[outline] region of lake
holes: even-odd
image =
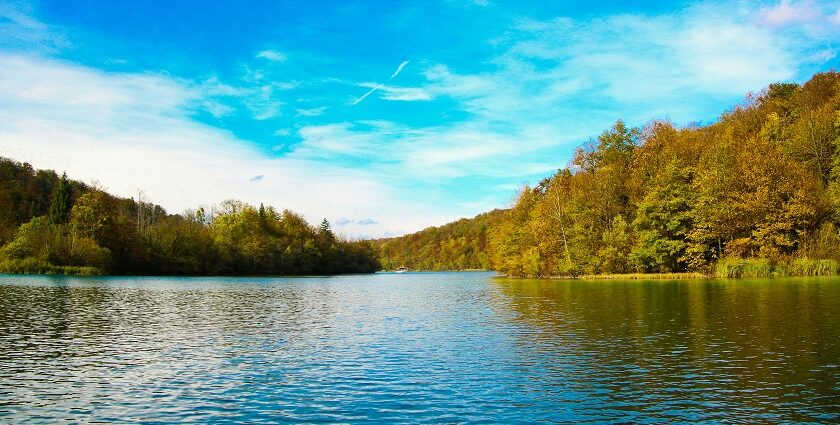
[[[0,423],[89,422],[234,422],[381,423],[686,422],[761,423],[796,422],[836,423],[840,421],[840,278],[715,281],[546,281],[497,279],[490,273],[408,273],[306,278],[209,278],[0,276]]]

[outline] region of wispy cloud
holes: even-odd
[[[426,90],[422,88],[402,87],[397,87],[373,83],[360,83],[359,87],[368,87],[371,89],[363,98],[371,94],[375,91],[380,91],[383,93],[381,97],[382,99],[395,101],[423,101],[432,99],[432,95]]]
[[[275,84],[244,85],[234,85],[222,82],[218,77],[214,76],[206,79],[195,87],[201,92],[201,107],[216,117],[228,115],[236,111],[232,104],[236,105],[249,111],[255,120],[264,120],[277,117],[281,115],[284,104],[277,96],[277,89]]]
[[[768,25],[778,27],[796,23],[807,23],[812,22],[822,16],[821,12],[817,9],[813,3],[808,1],[793,3],[787,0],[783,0],[775,6],[762,8],[759,12],[759,19]]]
[[[299,109],[296,110],[296,117],[313,117],[321,115],[326,111],[327,107],[317,107],[319,108]]]
[[[229,132],[204,125],[191,118],[192,110],[204,94],[198,87],[164,75],[109,73],[56,60],[0,52],[0,151],[3,155],[31,163],[37,167],[65,170],[75,178],[105,182],[111,192],[130,197],[139,186],[151,198],[173,211],[234,198],[257,204],[261,202],[299,211],[314,222],[331,213],[360,217],[377,217],[378,224],[364,225],[353,223],[339,230],[351,236],[406,232],[458,217],[419,201],[407,201],[370,171],[301,158],[269,158]],[[243,185],[243,181],[261,181],[266,184]],[[267,171],[255,176],[254,169]]]
[[[416,179],[469,178],[516,178],[517,185],[524,177],[549,172],[568,160],[573,147],[598,133],[620,118],[638,126],[652,118],[668,118],[678,123],[715,118],[723,106],[738,101],[746,92],[759,90],[771,82],[802,78],[825,64],[839,44],[822,35],[809,33],[781,34],[755,23],[756,8],[735,15],[720,2],[694,5],[676,13],[656,15],[619,15],[581,20],[561,17],[544,21],[521,19],[502,41],[494,41],[500,50],[483,72],[459,73],[443,63],[429,66],[422,72],[426,83],[411,89],[376,83],[359,84],[369,89],[355,104],[376,93],[389,100],[451,100],[466,117],[444,125],[415,128],[393,123],[389,126],[367,127],[344,122],[301,128],[302,142],[289,153],[292,157],[337,159],[345,156],[383,173],[393,170]],[[800,55],[810,40],[824,46],[812,55]]]
[[[0,47],[31,50],[36,49],[46,52],[52,52],[68,44],[63,34],[57,28],[52,28],[32,17],[32,6],[26,2],[6,2],[0,4]]]
[[[680,122],[713,118],[709,113],[749,91],[759,90],[771,82],[802,78],[824,67],[840,46],[840,32],[824,27],[819,30],[781,33],[761,26],[752,19],[759,9],[734,13],[723,3],[701,3],[675,13],[657,15],[625,14],[582,20],[562,17],[543,21],[523,19],[504,37],[494,42],[501,52],[492,59],[493,68],[477,73],[456,73],[444,64],[434,65],[423,71],[429,83],[421,87],[434,97],[447,97],[455,100],[478,121],[489,120],[508,122],[518,126],[530,126],[537,122],[555,122],[560,132],[587,126],[592,131],[619,117],[635,122],[649,118],[667,116]]]
[[[350,224],[356,224],[360,226],[369,226],[379,224],[379,222],[373,219],[368,218],[364,219],[354,220],[355,219],[340,218],[334,223],[340,226],[346,226]]]
[[[379,90],[387,92],[382,98],[386,100],[399,100],[403,101],[426,100],[432,99],[427,92],[420,89],[387,87],[386,85],[374,83],[362,83],[358,86],[367,87],[371,89],[352,102],[350,106],[354,106],[360,103],[375,92]],[[409,59],[400,63],[388,80],[392,80],[398,76],[409,63]]]
[[[255,54],[257,58],[265,59],[269,61],[276,62],[281,62],[287,60],[287,56],[283,53],[275,50],[263,50]]]

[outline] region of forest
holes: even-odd
[[[619,121],[596,138],[577,148],[570,163],[532,187],[525,187],[516,195],[510,209],[487,216],[378,242],[384,267],[404,266],[422,269],[476,268],[493,269],[513,277],[571,277],[585,275],[692,272],[721,277],[837,274],[840,254],[840,74],[834,71],[817,74],[804,84],[776,83],[757,94],[752,94],[711,124],[679,127],[665,120],[656,120],[634,129]]]
[[[471,219],[462,219],[442,226],[430,227],[419,232],[400,237],[381,239],[373,241],[378,249],[380,263],[384,269],[389,270],[405,267],[411,270],[430,270],[434,271],[455,270],[490,270],[492,266],[487,246],[489,229],[503,216],[504,211],[497,209],[477,216]]]
[[[161,207],[141,199],[126,199],[113,196],[100,189],[57,175],[54,171],[34,170],[31,165],[0,157],[0,273],[202,275],[300,275],[374,272],[380,268],[372,245],[364,241],[347,241],[335,235],[326,219],[318,226],[312,226],[298,214],[261,205],[257,207],[233,200],[226,201],[208,211],[201,208],[181,214],[169,214]]]

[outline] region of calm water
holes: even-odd
[[[0,423],[42,423],[56,420],[86,422],[384,422],[389,423],[536,422],[721,422],[725,423],[840,422],[840,279],[707,282],[559,282],[498,280],[483,272],[282,279],[234,278],[94,278],[0,277]]]

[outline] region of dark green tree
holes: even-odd
[[[321,223],[319,227],[319,230],[320,234],[330,237],[332,237],[333,233],[330,225],[326,218],[324,218]]]
[[[261,203],[258,211],[259,217],[259,223],[261,228],[265,229],[267,225],[267,217],[265,208],[263,204]]]
[[[49,219],[52,224],[64,224],[68,221],[72,205],[71,192],[71,188],[67,179],[66,173],[63,173],[56,189],[53,194],[49,210]]]

